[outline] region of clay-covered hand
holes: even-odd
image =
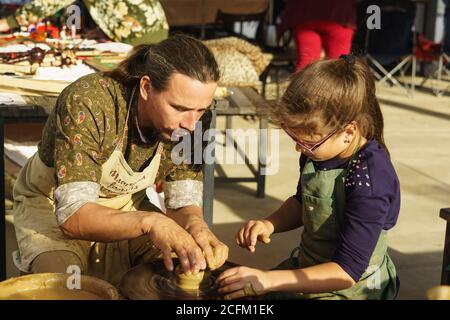
[[[258,240],[266,244],[270,242],[270,236],[274,231],[274,227],[272,223],[267,220],[263,219],[261,220],[250,220],[240,229],[236,235],[236,241],[239,246],[243,248],[247,248],[249,251],[254,252],[257,241]]]
[[[229,248],[216,237],[204,222],[200,222],[193,224],[187,228],[188,232],[189,232],[203,251],[204,256],[206,259],[208,267],[212,270],[216,269],[222,266],[226,261],[228,257]]]
[[[271,271],[266,271],[242,266],[229,269],[225,271],[218,277],[217,281],[219,285],[218,291],[223,294],[226,300],[236,299],[248,296],[256,296],[265,294],[270,291],[272,285],[269,273]]]
[[[8,24],[6,19],[0,19],[0,32],[7,32],[11,29],[10,28]]]
[[[195,274],[206,268],[206,262],[201,249],[192,236],[181,227],[173,220],[159,213],[152,216],[152,219],[147,230],[143,231],[149,235],[152,242],[155,247],[161,250],[163,257],[165,266],[169,271],[173,271],[172,251],[176,253],[185,274],[190,275],[191,273]]]

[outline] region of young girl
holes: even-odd
[[[229,268],[218,277],[219,290],[228,300],[250,295],[263,295],[267,298],[358,299],[395,299],[399,286],[394,264],[387,253],[387,233],[396,223],[400,207],[400,191],[399,182],[383,138],[383,118],[375,93],[375,84],[370,71],[364,62],[348,54],[338,59],[315,62],[295,75],[273,114],[274,120],[296,143],[296,150],[300,153],[300,177],[295,195],[290,198],[276,211],[265,219],[247,222],[236,235],[237,244],[254,252],[257,240],[268,243],[271,234],[290,230],[304,226],[300,244],[292,253],[290,258],[271,271],[266,271],[244,267]]]

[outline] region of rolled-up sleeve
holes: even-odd
[[[178,167],[167,177],[164,183],[164,195],[166,208],[171,209],[176,209],[190,205],[196,205],[202,208],[203,186],[203,181],[202,166],[198,165],[186,166],[186,164],[184,169]]]
[[[203,201],[203,184],[201,181],[191,180],[179,180],[181,181],[166,182],[165,187],[164,193],[165,199],[165,204],[166,208],[174,209],[178,209],[186,206],[193,205],[200,207],[202,207]]]
[[[100,185],[93,182],[85,181],[87,182],[74,182],[65,184],[58,187],[54,192],[55,208],[56,218],[58,226],[63,224],[68,219],[79,209],[86,203],[96,203],[98,199],[100,190]]]
[[[93,74],[85,77],[72,84],[63,91],[58,99],[55,109],[55,119],[54,165],[56,172],[57,186],[54,193],[55,207],[55,214],[58,225],[62,224],[87,202],[97,202],[99,196],[100,188],[101,169],[105,159],[104,149],[105,145],[105,132],[111,132],[110,125],[104,111],[103,105],[108,104],[113,105],[112,96],[105,86],[101,86],[101,81],[107,81],[97,75]]]

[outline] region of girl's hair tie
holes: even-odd
[[[353,68],[354,64],[355,66],[356,59],[354,55],[350,54],[344,54],[339,57],[339,58],[344,60],[350,68]]]

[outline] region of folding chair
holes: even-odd
[[[289,46],[292,39],[292,34],[290,31],[286,31],[281,40],[282,43],[278,46],[275,47],[267,46],[264,47],[265,52],[271,53],[274,56],[270,64],[262,74],[261,79],[263,83],[262,93],[263,97],[266,97],[266,89],[268,77],[271,72],[275,70],[276,95],[276,99],[278,99],[280,95],[280,73],[282,69],[287,70],[291,74],[295,72],[295,67],[297,58],[297,54],[295,48]]]
[[[404,89],[408,96],[412,96],[415,88],[416,60],[415,51],[415,29],[414,25],[416,9],[415,5],[407,1],[406,3],[400,2],[401,3],[385,4],[381,6],[381,29],[366,30],[364,50],[364,55],[380,85],[386,82]],[[409,85],[397,77],[398,72],[404,79],[406,71],[411,67],[411,79]]]
[[[443,52],[442,53],[439,58],[438,68],[437,73],[437,82],[440,83],[443,81],[443,77],[441,76],[446,75],[450,80],[450,57],[447,53]],[[437,86],[433,86],[433,91],[437,96],[441,96],[447,91],[450,89],[450,83],[443,89],[441,89]]]
[[[450,78],[450,56],[445,51],[445,42],[438,43],[428,40],[421,36],[419,36],[417,41],[416,56],[417,61],[424,62],[428,62],[434,64],[434,70],[427,75],[419,86],[423,86],[430,79],[433,93],[437,96],[442,96],[450,87],[450,82],[445,88],[441,88],[444,84],[444,77]]]
[[[217,38],[227,36],[236,36],[244,39],[255,44],[260,44],[264,42],[264,28],[268,13],[267,9],[261,12],[257,13],[244,14],[234,13],[227,13],[219,9],[215,21],[215,26],[216,30],[214,38]],[[258,24],[254,38],[250,38],[244,35],[244,22],[255,22]],[[239,22],[239,30],[237,33],[235,30],[235,24]]]
[[[450,1],[448,0],[446,2],[447,7],[445,15],[444,30],[443,38],[441,43],[436,44],[438,53],[437,58],[438,64],[437,70],[431,75],[431,79],[435,80],[437,81],[433,81],[432,88],[435,95],[441,96],[450,89],[450,83],[442,89],[440,86],[444,81],[443,76],[447,77],[447,81],[450,80]]]

